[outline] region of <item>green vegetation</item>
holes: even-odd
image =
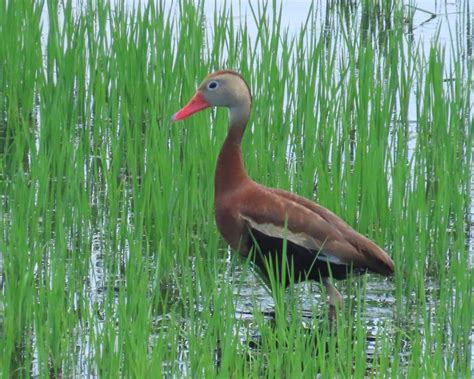
[[[378,8],[363,0],[361,4],[329,1],[323,17],[319,5],[313,7],[297,35],[289,34],[281,22],[281,12],[275,4],[253,6],[246,19],[236,19],[229,6],[205,16],[202,4],[182,0],[175,11],[152,2],[134,8],[90,0],[75,8],[71,1],[0,0],[0,266],[0,375],[7,377],[97,375],[103,377],[244,377],[348,377],[352,376],[469,377],[471,360],[470,334],[474,307],[472,293],[474,274],[469,262],[468,242],[473,129],[472,58],[466,60],[465,35],[454,34],[447,51],[437,39],[418,46],[410,36],[412,11],[394,2],[379,2]],[[237,68],[253,88],[254,110],[242,148],[250,176],[264,184],[293,190],[330,208],[360,231],[383,245],[396,262],[396,276],[388,281],[372,275],[338,284],[347,300],[334,333],[326,321],[323,301],[313,301],[320,290],[296,289],[285,297],[281,288],[274,288],[277,309],[288,316],[269,320],[261,309],[245,264],[229,261],[227,247],[217,232],[213,217],[213,169],[226,132],[226,111],[203,112],[178,125],[171,125],[169,117],[187,101],[205,74],[222,67]],[[242,298],[253,316],[242,317]],[[258,26],[255,35],[248,30],[255,21]]]

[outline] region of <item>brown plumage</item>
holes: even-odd
[[[288,277],[292,276],[294,281],[313,280],[322,281],[328,290],[330,305],[342,304],[342,298],[328,278],[343,279],[349,274],[359,274],[370,271],[385,275],[393,274],[394,264],[390,257],[375,243],[355,231],[345,222],[329,210],[311,201],[289,192],[278,189],[268,188],[258,184],[249,178],[244,167],[241,150],[241,141],[250,114],[252,97],[249,86],[241,75],[231,70],[222,70],[208,75],[188,104],[173,116],[174,121],[180,120],[208,107],[217,106],[230,108],[230,124],[229,131],[218,158],[215,177],[215,216],[219,231],[232,248],[244,256],[254,253],[252,258],[265,276],[269,276],[267,260],[272,258],[277,277],[281,277],[281,264],[284,241],[286,239],[287,268],[286,285],[290,282]]]

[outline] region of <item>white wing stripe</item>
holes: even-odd
[[[346,262],[331,254],[327,251],[321,249],[323,244],[318,243],[315,239],[305,233],[295,233],[285,228],[269,223],[262,224],[258,223],[246,216],[240,216],[249,223],[251,227],[268,236],[282,239],[286,237],[287,240],[313,251],[317,251],[317,260],[340,265],[346,265]]]
[[[317,259],[322,261],[339,265],[347,265],[347,264],[337,257],[334,256],[329,254],[325,251],[320,251],[317,257]]]

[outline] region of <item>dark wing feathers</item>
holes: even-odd
[[[336,279],[345,279],[349,273],[356,274],[361,274],[367,270],[355,268],[350,265],[331,263],[323,259],[317,259],[322,258],[320,252],[310,250],[287,239],[286,248],[286,262],[285,285],[288,286],[291,282],[296,283],[309,279],[319,281],[323,278],[330,276]],[[270,236],[250,227],[249,230],[251,235],[248,241],[248,249],[253,252],[252,258],[254,263],[260,270],[263,275],[263,278],[268,279],[271,271],[274,276],[278,281],[282,281],[283,272],[282,265],[283,239]]]

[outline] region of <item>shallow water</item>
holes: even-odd
[[[435,2],[427,0],[418,2],[416,7],[413,7],[414,19],[413,25],[407,27],[407,33],[414,41],[429,49],[427,42],[439,32],[440,42],[446,44],[446,58],[448,62],[454,50],[450,48],[451,35],[456,34],[464,43],[464,51],[466,61],[473,61],[474,28],[471,23],[474,19],[474,12],[466,15],[457,3]],[[365,287],[365,299],[364,320],[367,333],[367,358],[369,361],[375,348],[376,338],[382,328],[390,335],[394,317],[392,309],[395,303],[393,281],[374,275],[370,275],[356,284]],[[253,274],[247,272],[241,285],[235,289],[236,303],[236,319],[242,321],[241,328],[238,332],[244,342],[249,334],[258,346],[259,332],[255,326],[253,312],[256,303],[266,319],[271,320],[274,309],[274,302],[269,293],[256,278]],[[106,238],[103,232],[98,230],[93,238],[88,287],[91,295],[90,300],[91,308],[106,301],[106,271],[104,267],[104,242]],[[324,300],[318,284],[304,284],[299,286],[297,292],[301,310],[303,323],[309,328],[313,327],[322,312]],[[296,32],[305,20],[311,1],[283,1],[282,23],[288,26],[289,33]],[[82,367],[77,370],[86,376],[90,375],[87,359],[93,354],[87,340],[78,341],[78,354],[85,359],[79,363]],[[222,275],[234,282],[239,282],[243,273],[238,267],[234,268],[230,252],[222,252],[228,269]],[[231,2],[235,10],[236,23],[250,13],[247,3]],[[469,243],[472,264],[474,264],[474,205],[470,212]],[[187,373],[187,356],[188,344],[182,340],[178,345],[181,351],[182,362],[178,362],[182,375]],[[209,2],[205,4],[206,13],[212,14],[215,8],[223,7],[224,1]],[[326,12],[326,1],[316,2],[321,19]],[[426,282],[426,291],[437,291],[436,281],[432,281],[428,278]],[[351,292],[345,283],[339,285],[343,296]],[[416,115],[416,104],[412,103],[410,115],[415,123]],[[249,34],[255,36],[256,26],[250,22]],[[406,350],[400,353],[409,355],[410,342],[408,338],[405,345]],[[156,317],[157,324],[168,315],[161,314]],[[98,328],[104,319],[104,315],[98,314]],[[171,287],[170,292],[178,296],[176,289]],[[136,6],[136,2],[130,0],[130,7]],[[408,320],[403,320],[413,326],[415,322]],[[0,288],[4,285],[0,275]],[[474,178],[470,189],[474,190]],[[434,309],[438,304],[429,304]],[[170,302],[177,300],[171,297]],[[474,199],[473,191],[470,199]],[[129,260],[126,255],[123,260]],[[0,254],[0,268],[2,263]],[[118,276],[117,280],[124,280]],[[406,299],[408,304],[411,299]],[[33,367],[33,373],[37,370]],[[119,295],[117,290],[117,300]]]
[[[431,41],[437,37],[440,45],[445,47],[445,61],[450,62],[453,54],[463,54],[465,67],[474,62],[474,3],[442,2],[427,0],[421,0],[414,3],[408,1],[405,7],[413,12],[413,24],[407,26],[406,35],[428,55]],[[394,315],[392,310],[395,303],[393,282],[377,275],[369,275],[366,284],[366,300],[365,321],[367,333],[367,360],[371,358],[371,351],[374,347],[376,337],[380,330],[392,324]],[[273,309],[273,300],[268,291],[263,288],[261,282],[249,273],[245,278],[243,285],[237,292],[236,317],[247,321],[251,329],[253,317],[251,311],[256,303],[259,308],[271,320]],[[287,26],[289,31],[295,33],[304,23],[312,3],[316,3],[321,19],[321,26],[325,23],[322,15],[326,14],[327,1],[281,1],[282,9],[282,24]],[[300,293],[301,311],[304,319],[311,321],[315,316],[314,309],[321,309],[321,301],[325,300],[321,295],[320,287],[316,284],[304,284]],[[469,233],[468,243],[470,252],[471,266],[474,267],[474,175],[471,179],[471,201]],[[251,11],[247,3],[242,4],[237,1],[230,1],[236,20],[247,19]],[[206,14],[210,14],[230,2],[218,0],[214,3],[205,3]],[[413,99],[410,103],[410,115],[414,134],[416,123],[416,105]],[[428,292],[438,290],[439,283],[427,277],[426,286]],[[253,23],[249,25],[250,37],[255,36],[258,27]],[[409,356],[410,342],[408,337],[405,346],[406,350],[399,354]],[[471,346],[474,351],[474,324],[471,335]],[[471,357],[471,366],[474,374],[474,352]],[[237,282],[241,273],[237,270],[234,274]],[[432,309],[436,309],[437,303],[429,304]],[[253,330],[252,334],[258,336],[258,330]],[[453,46],[453,40],[458,42],[458,46]],[[411,325],[418,324],[413,319]],[[412,144],[411,150],[417,147]],[[471,164],[474,172],[474,163]],[[409,303],[411,299],[405,299]]]

